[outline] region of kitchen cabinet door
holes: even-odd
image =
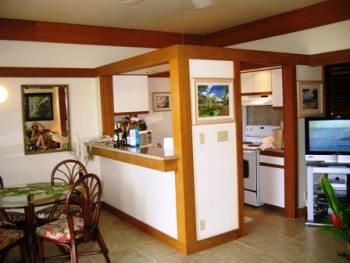
[[[280,168],[263,165],[259,164],[260,178],[260,194],[261,202],[264,203],[284,208],[285,204],[284,187],[284,169]]]
[[[255,93],[266,92],[271,92],[271,71],[269,70],[263,70],[265,71],[261,71],[253,72],[253,83],[254,91]]]
[[[114,113],[119,113],[142,112],[149,111],[149,100],[148,81],[148,77],[139,75],[138,76],[122,75],[113,76],[113,81]]]
[[[271,70],[271,74],[272,94],[272,101],[273,107],[283,107],[283,88],[282,73],[282,69],[273,69],[275,70]]]
[[[241,76],[241,93],[252,93],[254,92],[253,85],[253,73],[249,72],[250,73],[242,73]]]

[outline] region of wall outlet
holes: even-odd
[[[217,134],[217,141],[220,142],[228,141],[228,131],[218,131]]]
[[[206,221],[202,219],[202,220],[199,221],[200,229],[200,231],[204,231],[206,228]]]
[[[204,133],[200,133],[199,136],[199,144],[205,144],[205,134]]]

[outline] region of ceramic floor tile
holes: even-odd
[[[260,254],[255,255],[244,258],[240,261],[238,262],[243,263],[285,263],[287,262],[281,259],[276,258],[270,255],[264,253],[260,253]]]
[[[118,250],[111,253],[110,254],[111,262],[114,263],[153,263],[157,262],[155,260],[144,255],[133,248],[123,248],[125,249]]]
[[[185,256],[178,253],[177,254],[167,257],[157,262],[175,263],[210,263],[217,262],[217,259],[208,255],[201,253],[197,253],[192,255],[186,256]]]
[[[155,240],[150,240],[152,241],[147,241],[138,243],[133,246],[136,250],[143,254],[160,262],[161,262],[167,257],[178,254],[178,252],[173,248],[164,244],[159,241]]]

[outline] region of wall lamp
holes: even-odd
[[[8,91],[2,86],[0,86],[0,103],[4,102],[7,98],[8,96]]]

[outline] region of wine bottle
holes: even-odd
[[[118,140],[117,142],[118,146],[121,146],[122,144],[123,136],[123,132],[121,126],[121,122],[118,122],[117,127]]]
[[[116,148],[118,147],[118,133],[117,126],[116,122],[114,126],[113,141],[113,147]]]

